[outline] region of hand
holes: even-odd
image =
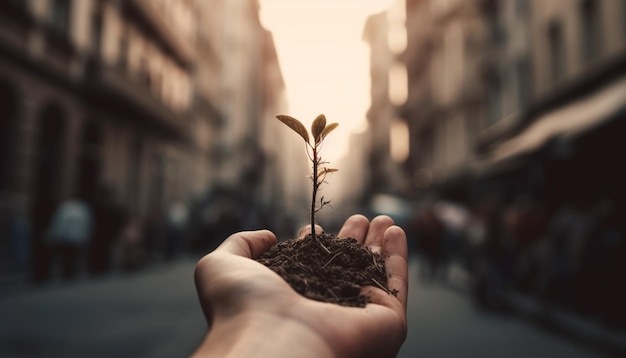
[[[346,221],[337,236],[341,238],[352,237],[383,256],[388,276],[389,290],[398,290],[397,296],[391,295],[376,287],[370,286],[363,289],[372,302],[364,308],[349,307],[307,299],[296,292],[276,273],[250,258],[258,258],[276,242],[276,236],[268,230],[236,233],[225,240],[217,249],[200,260],[195,270],[195,279],[201,305],[210,326],[210,330],[205,340],[195,353],[196,356],[241,357],[391,357],[396,355],[406,336],[406,308],[408,284],[407,245],[405,233],[388,216],[380,216],[370,221],[362,215],[354,215]],[[299,239],[309,232],[308,227],[301,229]],[[316,232],[323,230],[318,226]]]

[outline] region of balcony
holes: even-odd
[[[154,35],[159,41],[183,67],[187,67],[192,63],[195,56],[195,48],[191,45],[193,42],[191,38],[186,38],[185,34],[178,30],[174,21],[169,21],[163,10],[157,7],[157,2],[150,0],[129,0],[125,9],[129,15],[134,16],[148,31]]]
[[[141,79],[130,74],[118,66],[107,66],[93,59],[89,64],[84,83],[84,93],[87,100],[111,113],[115,116],[124,119],[133,120],[142,126],[151,128],[169,137],[184,141],[188,139],[189,133],[187,125],[188,111],[176,112],[155,95],[142,83]]]

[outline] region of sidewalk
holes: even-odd
[[[22,272],[0,273],[0,297],[15,293],[27,289],[33,285],[30,281],[28,272]]]
[[[608,328],[601,324],[585,317],[557,308],[553,307],[516,293],[511,292],[506,295],[505,301],[505,305],[514,312],[541,326],[554,330],[561,334],[595,348],[603,352],[617,356],[626,357],[626,329],[618,330]]]
[[[42,285],[26,283],[0,289],[10,288],[12,293],[0,295],[0,315],[4,324],[0,325],[0,357],[30,358],[103,357],[163,358],[189,356],[206,334],[207,325],[198,300],[193,277],[193,273],[196,261],[190,257],[165,263],[153,265],[132,273],[114,272],[95,278],[86,275],[80,276],[74,281],[53,280]]]
[[[88,272],[84,266],[80,268],[75,278],[69,281],[65,281],[60,277],[60,273],[54,273],[48,281],[43,283],[36,283],[31,280],[29,272],[25,271],[11,272],[0,273],[0,298],[37,289],[46,288],[74,286],[99,281],[148,273],[152,271],[165,269],[182,264],[195,264],[199,258],[197,255],[189,254],[183,254],[178,257],[169,261],[160,259],[145,263],[141,266],[134,270],[124,270],[117,265],[106,272],[99,275],[94,275]]]
[[[503,298],[503,305],[512,312],[544,328],[605,353],[621,357],[626,357],[626,329],[618,330],[609,328],[593,320],[544,303],[514,292],[508,292]],[[471,276],[461,265],[454,263],[449,267],[448,280],[450,287],[466,294],[471,294]]]

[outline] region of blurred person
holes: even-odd
[[[436,213],[434,207],[435,201],[431,199],[426,199],[409,224],[410,230],[415,239],[418,252],[424,262],[421,266],[421,274],[423,278],[434,279],[440,276],[444,258],[444,241],[445,229],[444,225]]]
[[[145,253],[143,248],[144,232],[143,228],[144,224],[140,217],[136,215],[130,215],[127,219],[125,223],[120,236],[122,255],[122,269],[126,271],[130,271],[138,269],[144,260]]]
[[[242,209],[239,202],[234,198],[227,196],[217,197],[211,204],[205,213],[205,217],[207,228],[207,232],[208,236],[204,239],[209,241],[206,246],[213,247],[219,244],[221,239],[228,236],[237,231],[242,229]]]
[[[501,307],[501,299],[507,288],[507,280],[505,268],[508,264],[509,257],[507,248],[502,236],[502,227],[503,223],[502,216],[504,206],[499,197],[489,195],[478,204],[474,218],[480,222],[480,236],[479,245],[474,253],[472,261],[473,289],[473,295],[476,302],[480,307],[497,309]]]
[[[485,223],[477,212],[476,207],[472,207],[470,211],[467,225],[466,234],[467,243],[463,258],[466,269],[471,273],[475,272],[480,256],[480,250],[485,240],[486,232]]]
[[[465,254],[467,242],[467,233],[469,229],[470,221],[470,217],[469,210],[461,203],[444,200],[440,200],[434,204],[433,209],[442,224],[444,228],[442,256],[442,266],[446,267],[453,261],[462,258]]]
[[[30,220],[26,217],[18,216],[11,221],[10,233],[11,241],[11,246],[13,250],[13,255],[14,259],[12,263],[14,269],[20,271],[28,267],[30,257],[29,256],[31,249],[29,238],[31,237],[32,227]]]
[[[62,268],[62,274],[65,279],[72,279],[76,277],[79,261],[90,239],[94,222],[92,210],[85,200],[78,198],[71,198],[62,202],[57,208],[54,213],[49,227],[45,235],[45,243],[47,250],[47,254],[45,259],[48,275],[56,257],[61,258]]]
[[[591,212],[594,219],[593,227],[582,244],[580,258],[580,263],[575,277],[573,298],[576,310],[582,313],[597,317],[610,323],[626,327],[626,295],[620,284],[623,279],[622,275],[626,270],[624,250],[626,240],[623,227],[621,213],[612,199],[608,197],[601,197],[592,205]]]
[[[515,206],[509,218],[508,235],[512,244],[512,273],[515,287],[522,292],[529,293],[534,286],[537,279],[540,263],[540,252],[546,227],[547,217],[544,208],[536,198],[528,195],[522,195],[516,201]]]
[[[539,279],[537,289],[541,297],[553,303],[569,307],[573,301],[575,276],[580,266],[583,246],[590,236],[594,226],[594,219],[585,209],[585,204],[580,199],[568,203],[564,203],[549,220],[547,232],[549,243],[548,253],[545,259],[542,277]]]
[[[182,248],[184,236],[188,222],[188,211],[187,207],[184,203],[177,201],[171,205],[168,211],[167,224],[166,259],[174,259],[180,252]]]
[[[159,258],[162,253],[161,251],[166,251],[162,247],[164,224],[168,221],[162,219],[161,211],[157,208],[152,208],[146,216],[143,226],[143,250],[145,254],[145,259],[146,263],[150,263]]]
[[[55,209],[55,205],[56,201],[52,199],[50,195],[43,195],[38,197],[35,201],[31,215],[32,221],[31,220],[32,256],[31,263],[32,277],[33,281],[39,283],[48,279],[49,275],[49,260],[48,256],[49,252],[46,242],[46,232],[50,224],[51,219]]]
[[[354,215],[346,221],[337,236],[353,238],[374,250],[382,250],[389,276],[388,284],[390,288],[400,291],[396,297],[370,285],[364,289],[373,301],[364,308],[349,307],[311,300],[300,295],[272,270],[253,260],[261,255],[277,242],[276,236],[268,230],[241,232],[231,235],[215,250],[200,260],[195,271],[195,281],[201,305],[210,327],[209,333],[193,355],[197,357],[392,357],[397,354],[406,336],[407,328],[406,310],[408,283],[407,258],[407,245],[405,233],[388,217],[382,216],[369,221],[364,216]],[[308,231],[308,226],[299,232],[302,239]]]
[[[113,201],[112,194],[108,188],[101,188],[98,192],[97,196],[93,201],[92,205],[95,222],[92,238],[87,248],[88,268],[91,274],[100,275],[108,271],[110,268],[112,246],[120,233],[123,221],[123,209]]]
[[[503,207],[500,213],[498,221],[500,221],[498,237],[498,247],[496,248],[498,252],[497,257],[492,257],[492,261],[496,266],[494,267],[498,272],[503,290],[511,288],[515,285],[514,272],[515,274],[515,266],[519,256],[524,241],[522,229],[524,210],[522,200],[518,198],[512,200]]]

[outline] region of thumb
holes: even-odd
[[[253,258],[255,259],[259,257],[273,246],[277,241],[275,234],[268,230],[259,230],[257,231],[247,231],[235,233],[227,238],[215,251],[216,252],[228,253],[249,258]]]

